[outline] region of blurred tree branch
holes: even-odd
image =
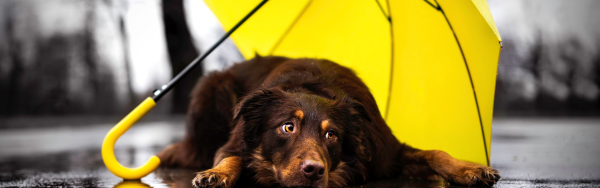
[[[199,54],[194,45],[186,21],[183,0],[162,0],[163,19],[169,57],[173,76],[177,74],[187,66],[192,61],[196,58]],[[174,87],[172,95],[172,113],[186,113],[189,100],[189,95],[197,80],[202,74],[202,66],[198,66],[179,82],[177,86]]]

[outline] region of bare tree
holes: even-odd
[[[11,16],[10,6],[4,7],[5,11],[2,11],[7,15],[3,16],[6,20],[3,22],[5,23],[4,27],[6,35],[7,42],[9,47],[8,50],[9,61],[11,69],[7,71],[10,74],[7,77],[7,82],[5,86],[1,86],[2,90],[0,93],[0,100],[2,100],[0,107],[0,115],[4,115],[9,116],[17,113],[18,98],[20,78],[24,70],[22,63],[22,59],[20,54],[21,48],[20,43],[16,40],[15,33],[15,25],[14,20]]]
[[[184,9],[183,0],[162,0],[163,18],[168,51],[173,75],[174,76],[186,67],[199,54],[194,45],[186,22]],[[199,66],[192,71],[174,87],[172,97],[172,113],[185,113],[189,102],[189,95],[196,81],[202,74],[202,66]]]

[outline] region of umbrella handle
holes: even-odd
[[[152,156],[146,163],[139,167],[135,168],[128,168],[121,165],[116,159],[114,152],[114,146],[118,138],[123,134],[135,123],[155,106],[155,101],[150,97],[148,97],[108,132],[103,142],[102,149],[102,158],[107,168],[115,175],[127,180],[138,180],[147,175],[156,169],[160,163],[160,159],[156,156]]]

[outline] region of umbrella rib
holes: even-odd
[[[313,1],[311,0],[304,6],[304,7],[300,13],[281,36],[274,45],[269,52],[268,55],[273,55],[273,53],[279,46],[282,42],[283,40],[289,33],[296,24],[306,11]]]
[[[393,24],[391,16],[391,10],[389,3],[389,0],[386,0],[387,6],[388,11],[390,14],[387,18],[390,26],[391,51],[390,56],[390,73],[388,89],[388,95],[384,120],[387,120],[389,113],[390,103],[391,101],[393,81],[394,63],[394,39]]]
[[[437,10],[441,10],[441,8],[440,8],[438,3],[438,6],[433,5],[432,3],[427,0],[424,0],[424,1]],[[437,4],[437,1],[436,2]]]
[[[389,14],[388,16],[385,11],[384,12],[383,8],[380,3],[379,0],[375,0],[381,11],[384,16],[388,21],[389,22],[391,22],[391,18]],[[388,10],[389,12],[389,7]]]
[[[490,164],[486,141],[484,130],[478,102],[477,96],[474,86],[475,88],[470,72],[468,64],[461,45],[451,24],[445,13],[442,8],[436,0],[437,5],[438,3],[437,9],[441,12],[448,24],[451,30],[456,41],[462,56],[468,74],[474,97],[476,103],[477,111],[478,116],[481,130],[482,138],[483,138],[484,152],[486,155],[486,161],[488,166],[490,166]],[[426,0],[425,1],[427,2],[431,5],[434,6],[431,3]]]

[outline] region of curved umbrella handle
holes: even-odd
[[[106,166],[111,172],[117,176],[127,180],[135,180],[140,179],[150,173],[157,168],[160,163],[160,159],[156,156],[152,156],[146,163],[141,166],[137,168],[127,168],[121,165],[116,159],[114,152],[114,146],[118,138],[123,134],[135,123],[149,111],[155,106],[155,102],[150,96],[139,105],[123,119],[108,132],[103,142],[102,149],[102,157],[104,162]]]

